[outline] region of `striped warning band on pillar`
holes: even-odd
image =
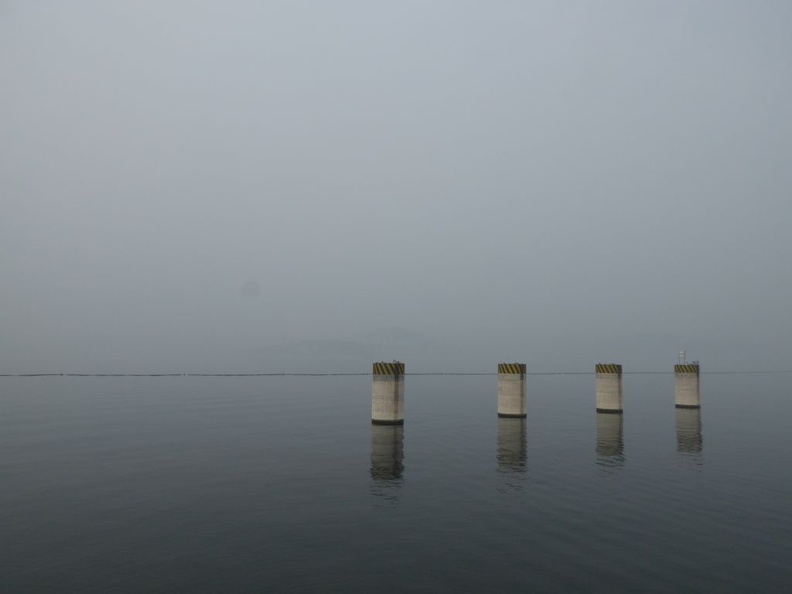
[[[699,364],[675,364],[674,369],[675,373],[690,373],[698,375],[699,373]]]
[[[622,375],[622,364],[605,364],[599,363],[595,365],[595,373],[615,374]]]
[[[373,363],[373,375],[403,375],[405,372],[405,364],[401,362],[396,361],[392,362],[377,362]]]
[[[523,363],[498,363],[498,374],[526,374],[527,366]]]

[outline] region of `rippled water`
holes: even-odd
[[[633,591],[782,592],[792,583],[792,456],[790,375],[703,375],[701,411],[673,408],[673,375],[625,376],[625,415],[596,415],[593,376],[528,376],[528,421],[496,418],[495,377],[407,377],[405,427],[370,426],[370,378],[1,378],[0,383],[0,589],[4,592],[309,592],[397,591],[404,592],[509,591]]]

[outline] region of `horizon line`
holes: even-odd
[[[216,373],[54,373],[0,373],[0,377],[276,377],[280,376],[287,377],[359,376],[372,376],[372,372],[288,372]],[[405,373],[404,376],[498,376],[497,372],[452,372],[419,372]],[[742,370],[720,371],[701,371],[699,375],[754,374],[792,374],[792,370]],[[595,375],[596,371],[535,371],[525,373],[529,376],[570,375]],[[673,375],[675,371],[623,371],[621,375]]]

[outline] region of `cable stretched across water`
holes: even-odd
[[[0,377],[30,378],[39,377],[148,377],[152,378],[175,377],[218,377],[222,378],[243,377],[355,377],[373,376],[371,372],[266,372],[264,373],[32,373],[0,374]],[[770,374],[792,374],[792,370],[734,370],[730,371],[702,371],[700,375]],[[497,372],[414,372],[403,374],[407,376],[497,376]],[[535,372],[527,372],[527,376],[558,376],[595,375],[595,371],[552,371],[546,372],[539,371]],[[674,371],[624,371],[622,375],[673,375]]]

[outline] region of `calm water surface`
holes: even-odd
[[[406,425],[401,428],[370,426],[370,377],[170,378],[0,378],[0,590],[4,592],[330,592],[589,591],[786,592],[792,582],[792,435],[792,393],[789,375],[702,375],[702,411],[676,410],[673,405],[673,375],[625,376],[625,415],[597,415],[594,410],[594,377],[585,376],[529,376],[527,421],[496,418],[495,376],[406,377]]]

